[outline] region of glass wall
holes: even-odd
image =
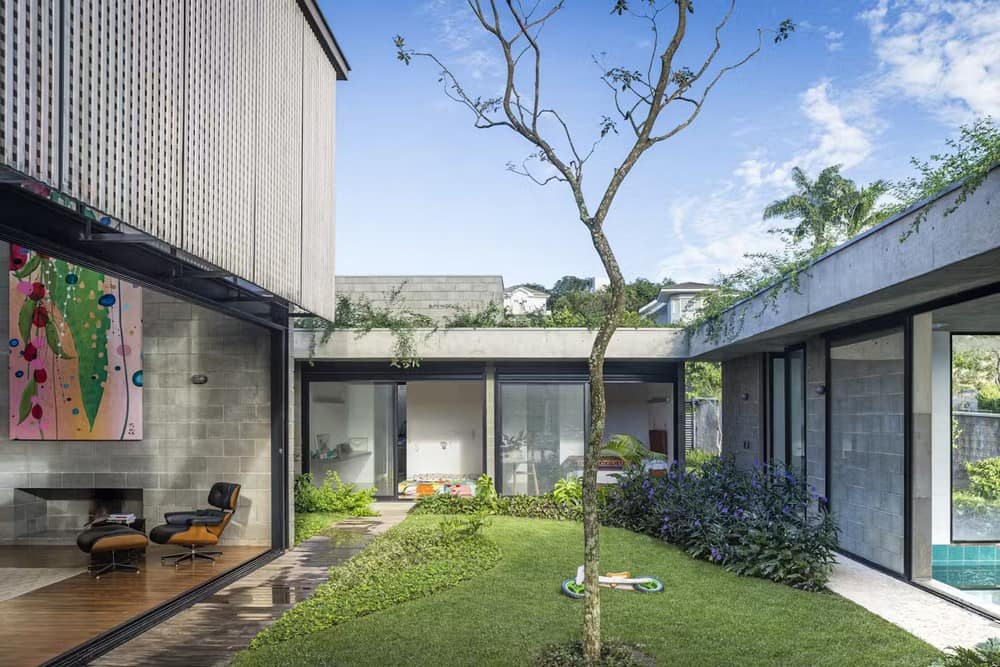
[[[673,435],[673,383],[612,383],[606,385],[606,415],[605,442],[617,434],[631,435],[640,441],[646,448],[672,458],[676,458],[676,453],[674,449],[675,439]]]
[[[569,474],[582,475],[585,440],[585,385],[581,383],[505,383],[500,384],[501,427],[499,437],[498,481],[502,492],[508,495],[522,494],[537,495],[550,491],[557,480]]]
[[[786,457],[786,416],[785,405],[786,401],[785,380],[785,360],[783,356],[775,356],[770,360],[771,366],[770,370],[771,384],[770,407],[770,462],[784,465]]]
[[[995,480],[1000,479],[1000,335],[956,335],[952,336],[952,386],[951,463],[952,512],[952,541],[1000,541],[1000,484]]]
[[[805,348],[797,348],[787,351],[786,356],[787,435],[788,441],[788,453],[789,458],[786,464],[791,472],[804,479],[806,464],[805,412],[806,408],[805,395]]]
[[[393,451],[397,443],[394,384],[372,384],[344,382],[312,382],[309,389],[309,469],[316,484],[321,484],[329,473],[336,472],[342,481],[364,487],[375,487],[377,495],[386,496],[395,495]]]
[[[892,330],[834,344],[830,349],[830,507],[841,529],[840,546],[848,552],[900,573],[904,571],[904,450],[905,444],[904,394],[904,335],[902,330]]]

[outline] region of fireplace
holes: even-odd
[[[64,488],[16,488],[14,492],[14,508],[15,512],[14,535],[2,536],[16,542],[36,542],[41,540],[52,543],[74,543],[77,535],[87,523],[98,517],[113,513],[132,513],[142,518],[143,506],[142,500],[143,490],[134,488],[96,489]]]

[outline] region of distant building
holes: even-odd
[[[662,288],[657,298],[640,308],[639,314],[647,317],[660,324],[680,324],[697,312],[702,302],[702,293],[717,290],[716,286],[710,284],[695,282],[685,282]]]
[[[545,312],[549,296],[547,292],[522,285],[507,288],[504,292],[504,306],[506,310],[515,315],[521,315],[541,312]]]
[[[439,324],[461,311],[474,312],[485,310],[491,303],[500,303],[504,298],[503,278],[499,275],[453,276],[434,275],[364,276],[338,276],[336,280],[337,296],[353,300],[366,299],[377,305],[386,305],[394,292],[399,292],[394,303],[400,309],[428,316]]]

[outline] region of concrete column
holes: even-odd
[[[496,379],[495,367],[490,363],[486,366],[485,389],[485,423],[486,473],[495,478],[496,472],[495,449]]]
[[[933,390],[932,355],[933,344],[932,314],[924,313],[913,317],[913,337],[911,365],[912,377],[910,390],[912,411],[911,442],[911,555],[912,579],[930,578],[931,574],[932,516],[932,401]]]

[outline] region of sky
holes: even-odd
[[[758,27],[773,30],[785,17],[797,24],[793,37],[777,45],[766,32],[762,52],[744,66],[727,74],[710,94],[699,117],[687,129],[647,151],[618,194],[604,226],[626,277],[708,281],[742,264],[744,253],[776,248],[760,213],[767,204],[790,193],[789,172],[796,165],[813,174],[834,163],[859,184],[911,175],[910,159],[939,152],[961,124],[987,114],[1000,119],[1000,0],[880,0],[820,2],[813,0],[741,0],[721,36],[722,46],[713,69],[739,60],[756,45]],[[506,169],[507,163],[521,164],[533,148],[506,128],[475,129],[471,112],[445,97],[436,66],[418,57],[409,67],[397,60],[392,36],[400,34],[413,49],[435,53],[452,70],[472,96],[492,97],[502,91],[502,55],[472,17],[464,0],[320,0],[320,5],[352,69],[337,88],[336,274],[501,274],[507,286],[528,281],[548,285],[564,275],[602,276],[601,266],[566,184],[554,182],[542,187]],[[562,113],[578,145],[590,145],[598,136],[601,118],[614,113],[613,101],[595,59],[609,65],[644,69],[652,49],[651,31],[644,21],[610,14],[613,0],[571,0],[547,25],[542,38],[542,103]],[[711,47],[714,28],[729,6],[721,0],[698,0],[675,64],[697,68]],[[630,145],[631,131],[620,122],[585,165],[585,191],[592,208]],[[673,31],[672,17],[666,13],[660,32]],[[681,112],[677,109],[658,126],[664,128]],[[542,131],[555,135],[551,122]]]

